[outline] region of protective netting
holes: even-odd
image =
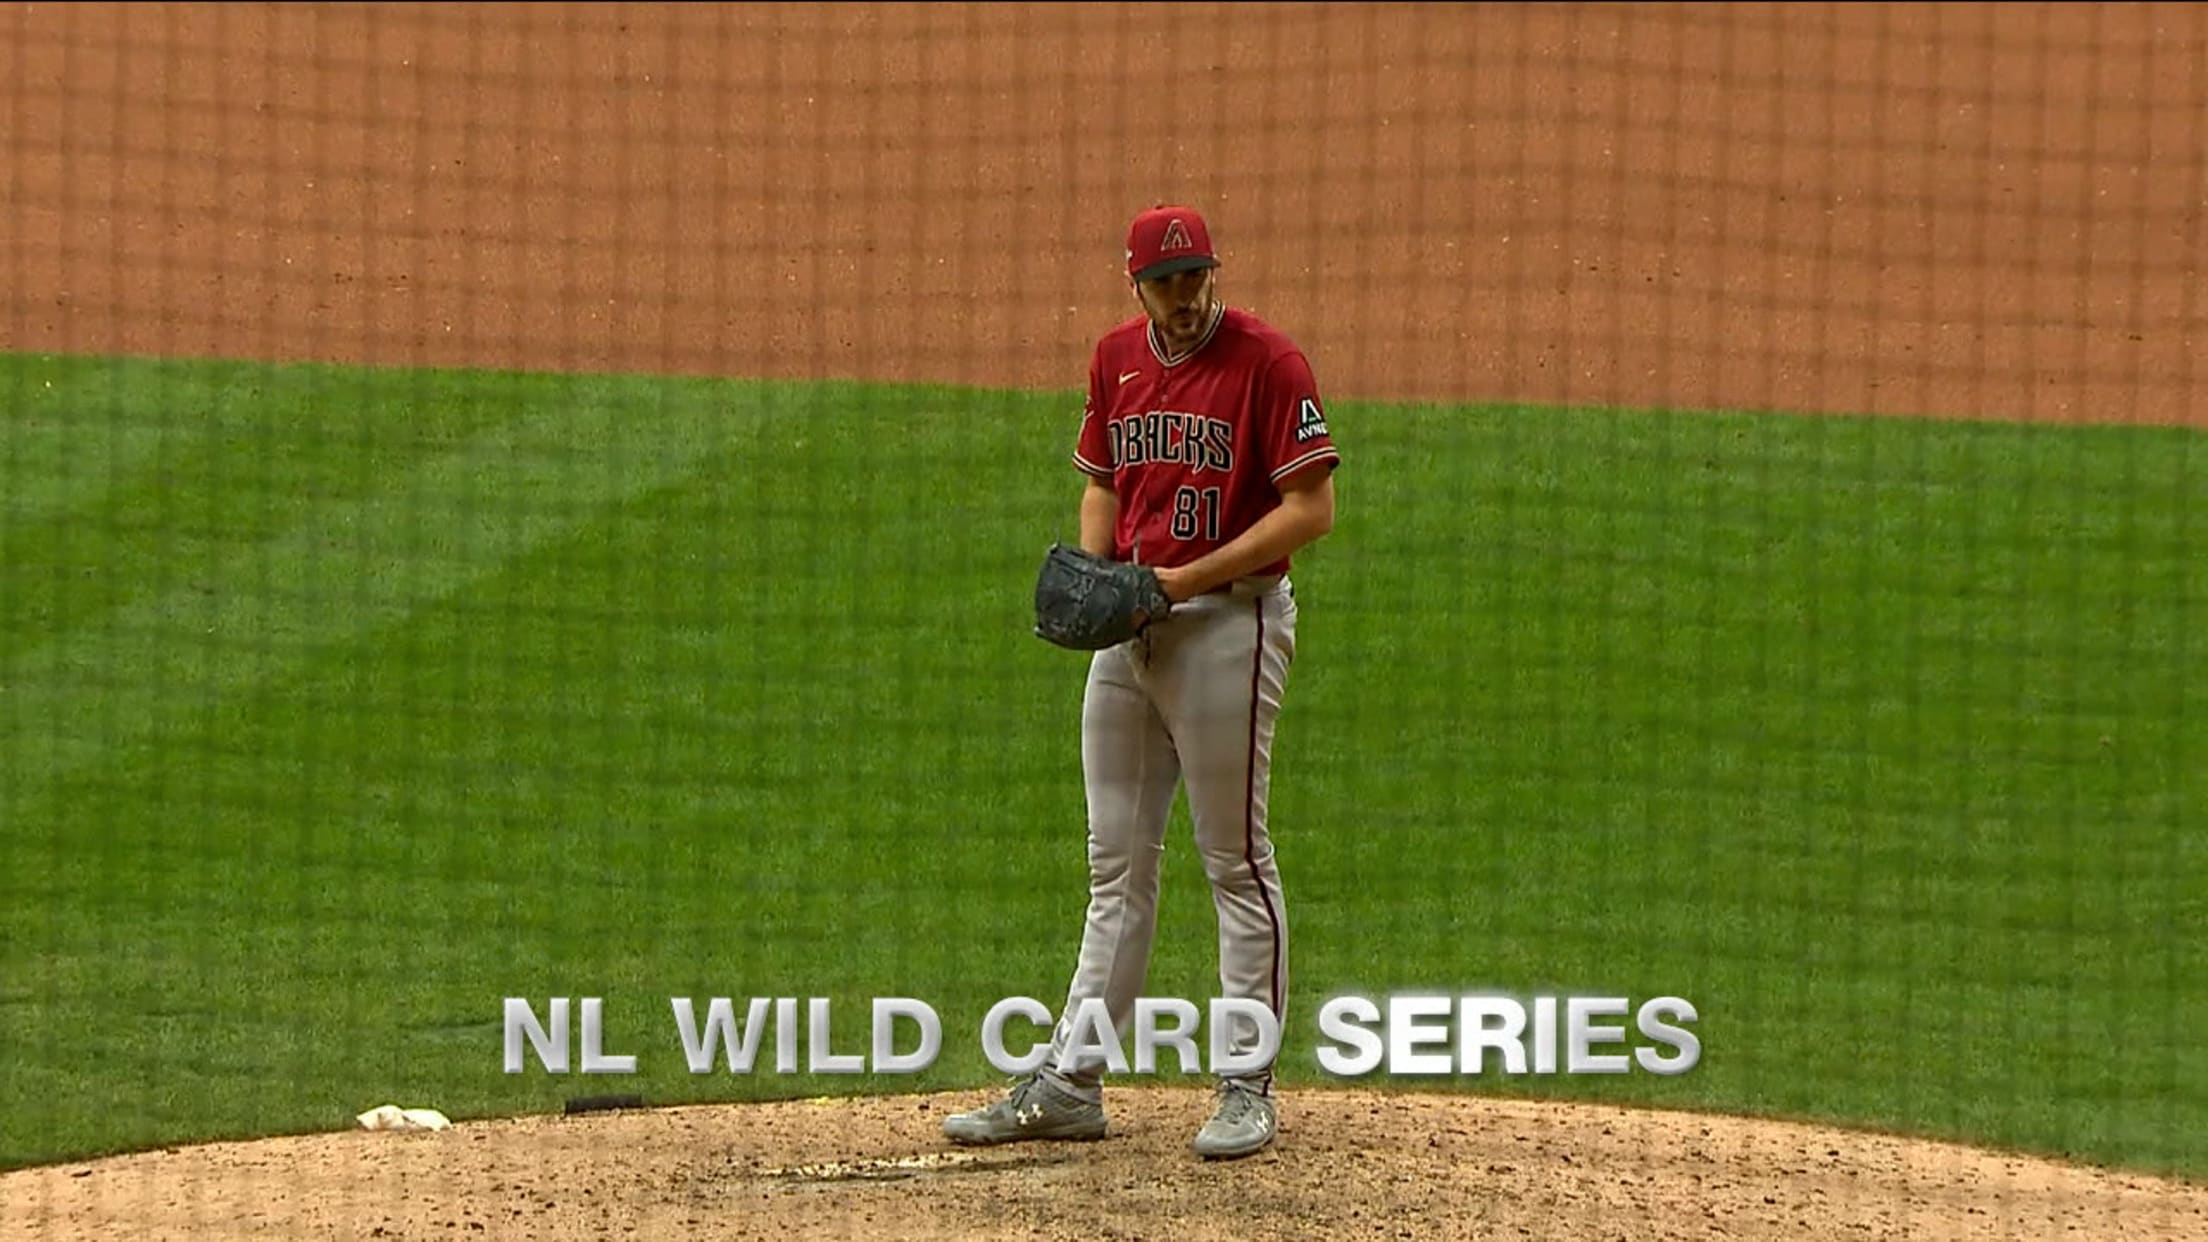
[[[1326,998],[1413,993],[1623,998],[1622,1045],[1660,1052],[1631,1014],[1652,997],[1691,1001],[1702,1057],[1689,1073],[1370,1075],[1350,1085],[1798,1118],[2200,1178],[2208,1114],[2208,855],[2198,839],[2208,736],[2189,700],[2205,676],[2200,257],[2208,166],[2208,11],[2196,5],[13,4],[0,18],[0,1166],[333,1127],[387,1101],[487,1120],[609,1090],[667,1102],[995,1087],[976,1026],[1001,997],[1065,1001],[1087,897],[1081,661],[1028,632],[1041,551],[1078,533],[1075,441],[1095,342],[1138,310],[1122,265],[1128,219],[1164,201],[1201,209],[1221,247],[1219,296],[1283,329],[1307,354],[1343,457],[1334,530],[1296,555],[1297,643],[1272,754],[1270,812],[1293,954],[1283,1092],[1338,1085],[1314,1057]],[[1897,1216],[1781,1139],[1701,1135],[1611,1153],[1648,1195],[1577,1200],[1625,1234],[1680,1236],[1702,1161],[1752,1189],[1735,1231],[1910,1227],[1943,1175]],[[862,1051],[869,998],[919,997],[944,1016],[942,1053],[915,1074],[701,1073],[685,1063],[670,998],[833,997],[838,1051]],[[13,1182],[0,1233],[227,1229],[283,1197],[263,1181]],[[1457,1156],[1409,1175],[1296,1199],[1266,1229],[1352,1230],[1351,1209],[1444,1232],[1504,1220]],[[1174,809],[1148,992],[1202,1003],[1218,991],[1218,925],[1185,808]],[[1989,1232],[2208,1229],[2197,1197],[2122,1207],[1998,1178],[1958,1194]],[[640,1063],[604,1081],[503,1065],[505,998],[603,997],[606,1047]],[[486,1226],[551,1237],[543,1188],[481,1190]],[[680,1232],[734,1230],[730,1193],[695,1168]],[[1013,1218],[1051,1233],[1110,1213],[1008,1188]],[[1142,1198],[1125,1228],[1235,1228]],[[341,1233],[401,1210],[368,1198],[319,1220]],[[1487,1153],[1488,1177],[1575,1177]]]

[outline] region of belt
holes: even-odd
[[[1248,598],[1265,594],[1276,588],[1283,579],[1284,575],[1255,575],[1233,580],[1208,590],[1202,595],[1230,595]]]

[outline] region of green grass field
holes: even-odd
[[[567,1095],[633,1090],[658,1103],[994,1083],[973,1027],[999,996],[1062,1000],[1085,898],[1077,719],[1083,662],[1027,633],[1033,570],[1047,542],[1073,533],[1075,397],[869,387],[19,358],[0,370],[0,1167],[204,1138],[336,1128],[386,1100],[472,1117],[556,1108]],[[2187,695],[2208,680],[2208,519],[2192,516],[2208,453],[2186,432],[1500,408],[1426,409],[1337,402],[1341,520],[1296,572],[1302,619],[1273,792],[1295,956],[1287,1078],[1317,1083],[1315,1008],[1337,991],[1486,990],[1686,996],[1700,1007],[1701,1065],[1688,1075],[1407,1081],[1400,1084],[1810,1117],[2208,1176],[2208,714]],[[945,1051],[929,1073],[891,1078],[689,1075],[667,998],[776,995],[919,996],[945,1016]],[[609,1050],[639,1056],[634,1078],[502,1074],[502,997],[604,996]],[[1152,993],[1209,997],[1215,950],[1208,893],[1178,814]]]

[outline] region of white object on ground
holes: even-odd
[[[438,1110],[423,1108],[403,1109],[394,1104],[386,1104],[358,1115],[358,1121],[365,1130],[443,1130],[451,1125],[449,1119]]]

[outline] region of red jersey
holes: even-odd
[[[1087,404],[1072,461],[1079,470],[1112,483],[1120,501],[1114,546],[1117,558],[1165,568],[1190,563],[1235,539],[1281,503],[1278,483],[1292,473],[1321,462],[1331,471],[1339,462],[1306,356],[1288,337],[1248,312],[1221,307],[1207,336],[1183,358],[1167,363],[1144,316],[1116,326],[1099,341],[1091,361]],[[1290,562],[1284,557],[1256,573],[1285,574]]]

